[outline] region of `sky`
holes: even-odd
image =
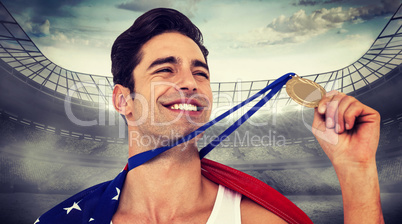
[[[42,52],[49,59],[60,66],[73,71],[111,77],[110,49],[117,36],[133,24],[135,19],[148,10],[157,7],[165,7],[174,8],[187,15],[202,32],[204,37],[204,43],[210,53],[208,59],[212,82],[263,80],[276,78],[288,72],[294,72],[302,76],[335,70],[349,65],[361,57],[369,48],[401,3],[401,0],[234,0],[187,0],[18,0],[1,0],[6,7]]]

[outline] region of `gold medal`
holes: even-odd
[[[286,84],[286,90],[289,96],[296,102],[304,106],[312,108],[317,107],[319,102],[325,94],[326,92],[323,87],[322,87],[318,84],[310,80],[302,78],[296,75],[291,78]]]

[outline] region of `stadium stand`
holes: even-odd
[[[280,157],[274,153],[276,152],[273,152],[272,147],[241,147],[243,148],[239,148],[240,153],[242,153],[242,155],[245,155],[241,158],[245,161],[249,161],[266,160],[264,161],[271,160],[275,160],[279,158]]]
[[[329,188],[324,182],[320,182],[307,172],[305,170],[289,169],[284,169],[282,170],[267,170],[263,172],[265,174],[275,180],[279,189],[286,194],[325,194],[332,193]]]
[[[378,167],[379,177],[380,183],[393,184],[402,182],[402,156],[398,156],[398,157],[390,159],[385,159],[378,162]]]
[[[273,146],[274,150],[280,154],[282,158],[302,158],[311,157],[312,155],[312,154],[305,152],[302,146],[301,145],[296,143],[297,144],[291,144],[280,146]]]

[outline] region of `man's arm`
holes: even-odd
[[[360,102],[352,97],[336,91],[331,91],[320,102],[319,107],[315,109],[312,131],[326,154],[332,162],[341,186],[344,211],[344,223],[384,223],[381,206],[379,184],[375,156],[379,141],[380,125],[380,116],[378,112]]]

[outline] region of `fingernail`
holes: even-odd
[[[345,126],[348,131],[350,128],[349,124],[346,123]]]
[[[323,114],[325,111],[325,105],[320,105],[318,109],[321,114]]]
[[[338,134],[340,131],[340,125],[338,124],[336,124],[336,129],[335,129]]]

